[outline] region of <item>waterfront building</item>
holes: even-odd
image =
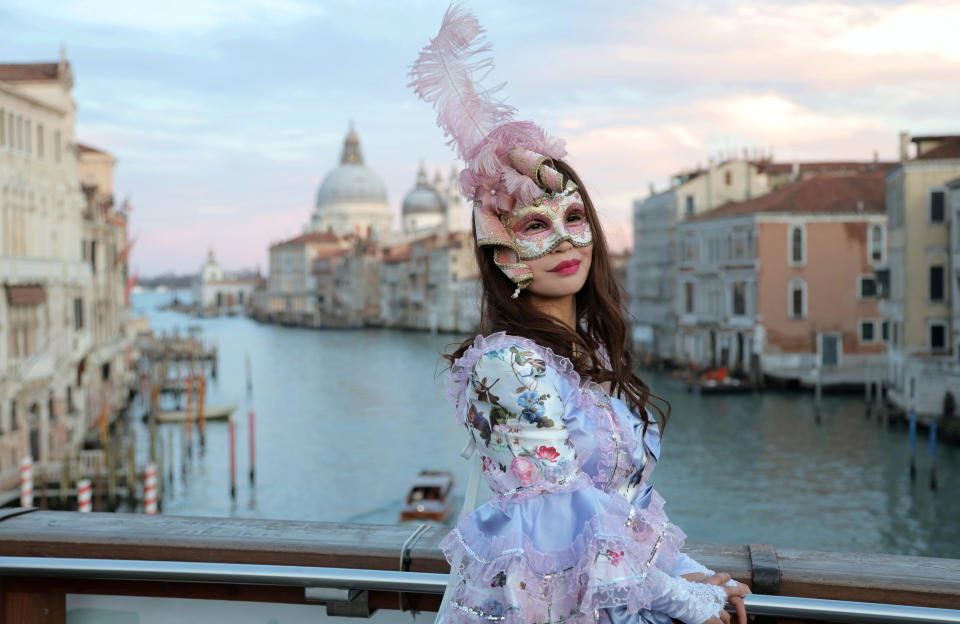
[[[332,232],[339,236],[355,235],[359,236],[370,231],[376,238],[383,238],[393,231],[394,214],[388,203],[385,186],[379,175],[365,164],[358,136],[351,123],[341,153],[340,164],[326,175],[317,192],[315,209],[306,228],[308,232]]]
[[[372,239],[353,239],[349,248],[318,257],[314,265],[317,284],[319,315],[318,326],[329,327],[360,327],[377,324],[380,311],[380,294],[379,269],[380,249]]]
[[[212,247],[208,252],[206,263],[201,266],[201,270],[194,283],[193,292],[198,314],[205,315],[233,314],[244,313],[251,307],[255,291],[263,284],[259,275],[229,275],[224,272],[220,264],[216,261]]]
[[[28,453],[44,467],[78,446],[105,406],[109,417],[126,396],[132,336],[127,329],[127,257],[129,253],[125,212],[114,205],[112,183],[115,160],[109,153],[75,143],[75,105],[72,98],[73,74],[63,52],[57,63],[0,64],[0,276],[5,290],[0,298],[0,445],[0,492],[17,486],[20,460]]]
[[[471,232],[445,233],[445,241],[429,250],[427,266],[427,295],[426,304],[428,312],[426,329],[433,331],[460,332],[470,333],[476,331],[479,326],[480,296],[481,289],[474,248],[475,240]]]
[[[331,231],[309,232],[293,238],[273,244],[269,249],[269,264],[267,281],[265,290],[255,293],[255,315],[260,319],[285,323],[313,326],[319,323],[318,291],[316,261],[341,255],[349,249],[351,242]]]
[[[769,191],[770,183],[766,174],[760,171],[759,164],[748,160],[728,160],[717,165],[711,158],[707,169],[699,168],[672,176],[670,189],[657,193],[652,191],[648,198],[634,201],[634,251],[627,270],[627,292],[629,296],[629,310],[632,321],[632,342],[643,358],[672,360],[678,355],[675,349],[677,326],[677,225],[684,220],[706,212],[728,201],[741,200],[764,194]]]
[[[812,383],[819,367],[825,384],[863,384],[867,368],[876,368],[873,378],[878,379],[884,367],[886,327],[879,316],[874,268],[885,261],[884,173],[879,170],[868,173],[814,176],[798,180],[758,198],[729,203],[685,221],[678,226],[678,329],[674,349],[680,360],[696,367],[726,366],[734,374],[764,375]]]
[[[955,202],[953,190],[960,172],[960,135],[922,136],[910,138],[908,134],[900,133],[900,163],[887,173],[887,194],[886,201],[889,225],[887,266],[877,272],[884,294],[881,311],[889,321],[891,333],[887,378],[888,400],[901,409],[916,408],[918,412],[929,414],[939,413],[947,390],[960,388],[959,351],[953,352],[958,339],[953,334],[952,310],[956,305],[951,248],[951,219]]]
[[[849,175],[881,168],[888,164],[874,161],[786,163],[775,163],[770,156],[745,153],[742,158],[731,158],[716,164],[710,159],[706,168],[699,167],[672,175],[670,188],[660,192],[651,191],[648,197],[634,202],[634,249],[627,269],[626,288],[630,303],[632,343],[644,359],[675,360],[680,354],[676,351],[677,313],[681,294],[677,289],[677,268],[679,248],[676,228],[679,223],[732,201],[741,201],[762,196],[783,186],[818,175]]]

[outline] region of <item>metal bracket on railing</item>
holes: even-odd
[[[769,544],[749,544],[748,549],[751,565],[751,589],[755,594],[778,595],[780,587],[780,574],[779,563],[775,547]],[[778,620],[768,616],[762,616],[757,618],[754,624],[772,624]]]
[[[323,587],[305,587],[305,600],[315,602],[322,602],[326,603],[327,616],[356,617],[362,617],[369,618],[373,611],[369,608],[369,595],[368,590],[346,589]]]

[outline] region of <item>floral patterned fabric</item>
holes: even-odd
[[[595,383],[580,378],[569,361],[528,340],[501,333],[479,338],[451,368],[447,388],[459,419],[476,441],[485,480],[493,493],[489,503],[461,516],[457,525],[440,545],[458,576],[450,604],[439,622],[669,622],[671,617],[698,624],[717,614],[725,602],[724,589],[678,579],[676,569],[698,565],[678,553],[685,535],[664,516],[662,498],[646,483],[660,450],[656,426],[643,427],[643,421]]]

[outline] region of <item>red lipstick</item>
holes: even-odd
[[[578,270],[581,262],[578,260],[568,260],[561,262],[547,272],[554,272],[563,275],[568,275],[576,273]]]

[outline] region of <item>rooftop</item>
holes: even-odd
[[[47,62],[43,63],[16,63],[0,64],[0,81],[11,82],[41,81],[44,80],[57,80],[60,76],[59,72],[60,64],[56,62]],[[67,62],[66,67],[70,67]]]
[[[916,160],[949,159],[960,158],[960,135],[947,135],[945,136],[920,136],[914,137],[910,140],[918,145],[918,150],[921,143],[936,142],[936,146],[921,153],[916,158]]]
[[[271,247],[276,247],[288,245],[314,244],[335,244],[340,242],[341,238],[334,233],[329,231],[311,232],[305,233],[293,238],[273,244]]]
[[[886,188],[885,175],[881,170],[853,175],[820,175],[799,180],[760,197],[740,202],[730,202],[694,218],[703,219],[762,213],[832,214],[868,213],[881,214],[885,212],[885,194]]]

